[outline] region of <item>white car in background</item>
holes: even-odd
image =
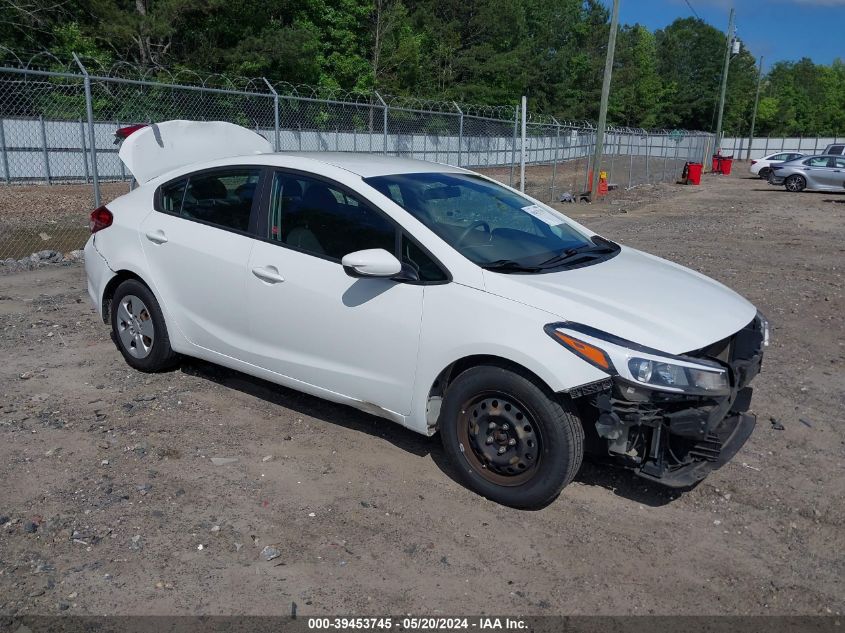
[[[695,484],[738,452],[754,428],[749,382],[759,372],[769,327],[755,307],[728,288],[689,269],[607,240],[549,207],[491,179],[457,167],[387,156],[350,153],[274,153],[265,138],[234,124],[171,121],[139,129],[125,139],[119,153],[140,186],[93,212],[85,260],[90,297],[127,363],[142,372],[171,368],[180,355],[192,356],[377,415],[429,436],[437,432],[461,482],[488,498],[514,507],[533,508],[550,503],[577,473],[586,450],[666,486],[685,487]]]
[[[762,158],[752,160],[749,169],[750,173],[766,180],[771,172],[770,166],[772,163],[787,162],[804,156],[804,154],[798,152],[782,151],[767,156]]]

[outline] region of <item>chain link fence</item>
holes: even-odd
[[[145,75],[127,65],[90,72],[77,57],[76,64],[60,71],[0,66],[0,177],[7,186],[0,188],[0,261],[21,266],[47,259],[60,260],[85,244],[89,210],[126,192],[131,175],[119,160],[113,134],[120,126],[177,119],[230,121],[251,129],[269,139],[277,151],[326,151],[380,153],[451,164],[478,170],[545,202],[555,202],[567,194],[576,197],[589,190],[596,131],[589,123],[573,123],[529,112],[524,140],[520,133],[520,112],[517,106],[478,106],[373,94],[332,93],[301,86],[274,85],[264,79],[235,80],[218,75],[203,77],[185,70],[175,74],[158,68]],[[712,147],[712,135],[679,131],[652,131],[610,128],[605,136],[602,166],[611,187],[629,188],[644,184],[678,180],[685,161],[704,161]],[[523,152],[526,165],[524,184],[518,181]]]

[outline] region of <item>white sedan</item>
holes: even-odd
[[[751,161],[749,169],[750,173],[763,179],[767,180],[771,172],[771,164],[790,161],[804,156],[804,154],[792,151],[781,152],[771,154],[762,158],[755,159]]]
[[[754,428],[749,382],[759,371],[769,326],[753,305],[729,289],[691,270],[605,239],[535,199],[466,169],[390,156],[343,153],[275,153],[263,137],[233,124],[173,121],[142,128],[126,138],[119,153],[140,186],[91,214],[92,235],[85,248],[88,289],[99,316],[111,325],[117,346],[129,365],[144,372],[171,368],[181,355],[193,356],[377,415],[429,436],[437,431],[462,483],[488,498],[514,507],[533,508],[550,503],[577,473],[586,450],[666,486],[690,487],[734,456]]]

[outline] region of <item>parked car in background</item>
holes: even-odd
[[[760,370],[769,325],[753,305],[727,287],[689,269],[605,239],[552,208],[494,180],[462,168],[392,156],[351,153],[274,153],[269,142],[254,132],[229,123],[170,121],[136,131],[124,140],[119,155],[140,186],[91,213],[91,236],[84,250],[88,290],[99,317],[111,325],[115,343],[129,366],[145,372],[172,367],[178,354],[196,357],[379,416],[427,436],[438,432],[458,477],[470,488],[496,502],[530,509],[549,503],[576,474],[586,450],[661,485],[691,487],[734,456],[755,428],[749,384]]]
[[[823,154],[830,155],[845,155],[845,143],[837,142],[839,143],[834,143],[827,146]]]
[[[761,158],[752,160],[749,169],[750,173],[766,180],[770,172],[770,165],[773,163],[791,161],[803,157],[804,154],[796,152],[778,152]]]
[[[831,191],[841,191],[845,185],[845,156],[825,155],[804,157],[784,163],[771,164],[768,182],[775,185],[783,185],[789,192],[800,192],[804,190]]]

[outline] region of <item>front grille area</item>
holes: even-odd
[[[743,389],[760,371],[762,358],[763,340],[764,336],[762,319],[758,314],[753,320],[740,330],[731,336],[700,349],[688,353],[687,356],[712,359],[718,360],[730,367],[732,375],[732,384],[736,390]]]

